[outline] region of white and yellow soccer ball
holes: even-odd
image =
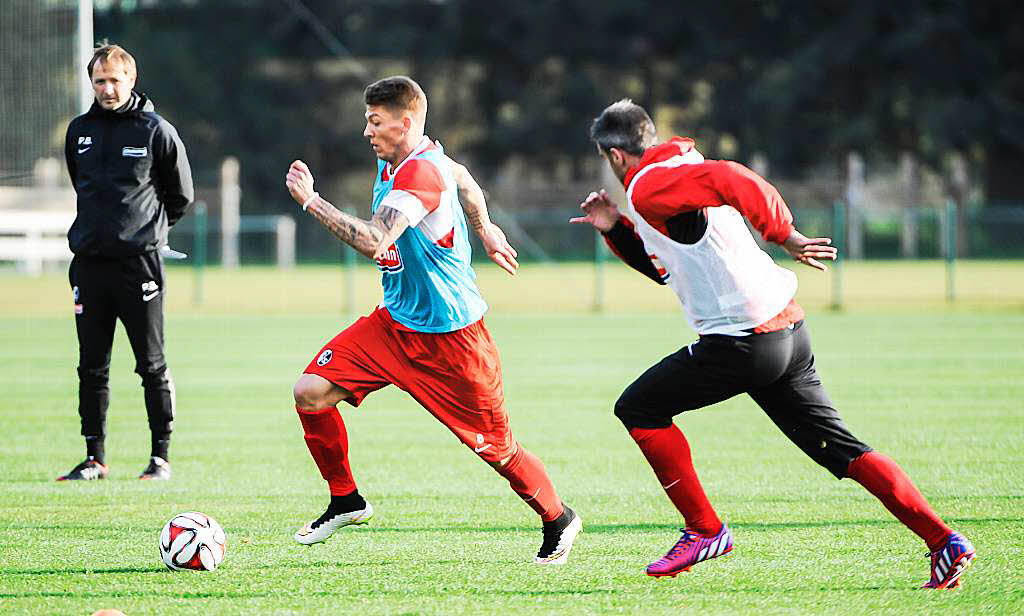
[[[224,559],[226,548],[226,536],[221,526],[212,518],[200,512],[186,512],[174,516],[162,529],[159,540],[160,555],[164,564],[171,570],[180,570],[185,569],[203,571],[213,571]]]

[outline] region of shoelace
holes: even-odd
[[[683,535],[680,539],[669,551],[664,558],[670,558],[675,556],[697,539],[697,535],[687,529],[682,529]]]

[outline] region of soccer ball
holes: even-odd
[[[160,555],[164,564],[171,570],[179,570],[184,569],[213,571],[223,560],[226,548],[226,537],[222,528],[215,520],[200,512],[187,512],[176,515],[161,530],[159,542]]]

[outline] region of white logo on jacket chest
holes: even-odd
[[[135,157],[139,158],[146,157],[148,152],[148,147],[126,147],[128,146],[122,148],[122,156],[127,157]]]
[[[91,136],[78,136],[78,146],[77,153],[82,154],[88,151],[91,147],[93,142]]]

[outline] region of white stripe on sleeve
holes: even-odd
[[[422,202],[415,195],[403,190],[391,190],[384,198],[381,203],[380,207],[389,207],[397,210],[406,216],[409,222],[409,227],[415,227],[428,213]]]

